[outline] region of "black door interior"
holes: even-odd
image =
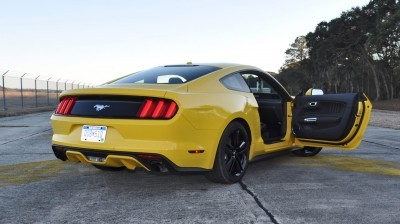
[[[358,103],[360,99],[360,94],[356,93],[351,93],[349,94],[334,94],[305,96],[297,96],[294,101],[293,118],[293,132],[296,137],[301,138],[317,140],[339,141],[345,138],[349,133],[355,121],[358,108]]]
[[[261,131],[262,137],[265,143],[270,143],[278,139],[281,139],[285,135],[286,131],[286,125],[284,118],[286,113],[285,108],[285,102],[283,102],[277,94],[259,94],[253,93],[257,101],[259,108],[260,121],[262,126]]]

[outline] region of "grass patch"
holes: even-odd
[[[388,100],[384,100],[372,102],[373,108],[376,109],[383,110],[396,111],[400,111],[400,98],[396,98],[398,99]]]

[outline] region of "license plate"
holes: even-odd
[[[107,127],[105,126],[95,126],[85,125],[82,127],[81,140],[82,141],[95,142],[104,143],[106,137]]]

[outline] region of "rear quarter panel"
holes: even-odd
[[[216,153],[221,135],[229,123],[236,119],[240,119],[246,122],[250,131],[252,142],[249,157],[252,158],[255,151],[259,150],[263,150],[263,145],[260,132],[260,121],[258,111],[258,105],[252,93],[241,92],[228,89],[219,81],[222,77],[241,70],[248,69],[255,69],[254,67],[246,66],[235,66],[231,68],[222,69],[200,78],[192,82],[188,83],[188,92],[184,94],[180,93],[175,95],[173,92],[167,92],[166,98],[177,99],[183,110],[183,115],[196,129],[209,130],[217,130],[218,135],[210,137],[213,141],[214,148]]]

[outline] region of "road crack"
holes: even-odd
[[[393,146],[386,145],[384,144],[378,143],[371,141],[365,140],[361,140],[364,142],[377,145],[391,148],[395,149],[399,149],[400,151],[400,148]]]
[[[51,130],[52,130],[51,127],[50,129],[46,129],[38,133],[36,133],[29,135],[25,136],[15,139],[2,143],[0,145],[4,145],[17,141],[22,139],[31,137],[33,136],[42,134]]]
[[[258,197],[254,192],[250,190],[246,184],[241,181],[239,181],[239,183],[243,190],[247,192],[248,194],[252,196],[258,206],[259,207],[263,210],[270,219],[272,223],[277,224],[279,224],[272,213],[262,204]]]

